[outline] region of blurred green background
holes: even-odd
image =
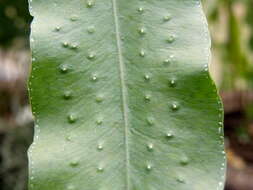
[[[225,112],[225,127],[226,151],[228,159],[227,172],[226,190],[253,190],[253,79],[253,0],[202,0],[204,9],[208,19],[209,27],[212,40],[212,62],[210,66],[211,73],[219,89],[224,104]],[[30,110],[27,93],[26,84],[30,66],[29,35],[29,28],[32,18],[28,12],[28,5],[27,0],[0,0],[0,190],[26,190],[27,186],[27,160],[26,151],[32,141],[33,135],[33,118]]]

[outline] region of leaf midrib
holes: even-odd
[[[130,184],[129,175],[129,154],[128,135],[129,130],[128,123],[128,114],[127,95],[127,88],[125,82],[124,68],[124,64],[123,60],[122,53],[120,38],[119,25],[118,20],[117,5],[116,0],[112,0],[113,12],[115,29],[117,45],[118,56],[119,62],[119,70],[120,74],[121,90],[122,99],[123,111],[123,117],[125,129],[124,130],[124,139],[125,145],[126,165],[126,190],[129,190],[129,182]]]

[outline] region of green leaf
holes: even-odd
[[[60,0],[33,0],[30,4],[30,10],[34,18],[32,26],[31,44],[33,56],[33,65],[30,80],[30,97],[36,121],[34,142],[29,151],[30,167],[29,190],[36,190],[151,190],[223,190],[225,161],[222,125],[223,110],[215,86],[209,76],[208,67],[210,52],[210,41],[205,18],[199,0],[114,0],[110,1]]]

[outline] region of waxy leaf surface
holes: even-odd
[[[36,120],[34,142],[29,151],[29,190],[223,190],[225,161],[222,126],[223,115],[222,106],[215,86],[209,76],[208,67],[210,52],[210,40],[205,17],[199,0],[70,0],[32,0],[30,4],[30,11],[34,18],[32,25],[31,44],[33,65],[29,85],[32,108]]]

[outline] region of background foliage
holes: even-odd
[[[24,0],[0,0],[0,44],[3,45],[10,45],[10,44],[13,40],[17,40],[17,37],[21,37],[21,38],[25,37],[26,39],[29,34],[29,24],[32,18],[28,13],[28,1]],[[28,40],[24,41],[25,45],[28,45]]]
[[[225,122],[226,150],[228,157],[228,176],[226,189],[235,190],[246,190],[253,189],[252,177],[253,169],[253,86],[253,0],[203,0],[206,14],[208,18],[210,31],[212,38],[212,48],[213,58],[211,68],[212,74],[219,88],[225,107]],[[26,150],[32,139],[32,118],[29,110],[26,91],[26,79],[30,62],[28,45],[29,25],[31,18],[28,13],[27,0],[0,0],[0,98],[0,134],[1,138],[0,143],[0,188],[8,190],[23,190],[26,186]]]

